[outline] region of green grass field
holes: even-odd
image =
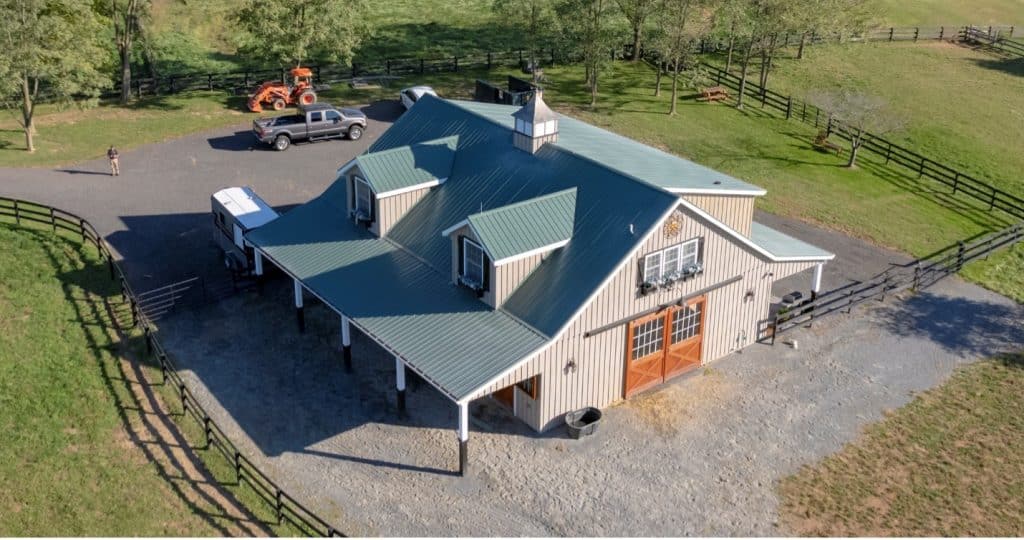
[[[983,0],[977,1],[969,0],[880,0],[878,18],[883,24],[901,26],[932,26],[974,24],[983,25],[1003,25],[1024,24],[1024,0]]]
[[[115,290],[92,250],[80,251],[76,245],[44,233],[28,232],[0,224],[0,326],[0,432],[4,433],[0,448],[0,534],[7,536],[142,536],[217,535],[217,530],[173,494],[169,486],[130,438],[125,423],[139,420],[136,414],[118,407],[124,398],[123,386],[117,379],[116,338],[109,333],[109,316],[96,308],[95,299],[112,296]]]
[[[0,448],[0,536],[215,536],[251,534],[255,526],[226,510],[233,495],[273,533],[292,537],[300,532],[288,526],[278,526],[272,512],[246,485],[236,485],[232,467],[212,449],[198,452],[210,473],[227,487],[227,495],[212,495],[214,490],[184,475],[195,466],[174,450],[180,440],[162,441],[156,436],[158,423],[149,412],[156,401],[140,398],[139,385],[129,382],[143,377],[159,381],[159,371],[145,364],[130,365],[122,360],[124,354],[142,358],[145,348],[136,331],[128,343],[120,342],[113,321],[126,319],[118,291],[92,245],[82,248],[77,238],[62,238],[45,231],[18,228],[5,217],[0,229],[0,337],[0,430],[4,435]],[[202,441],[201,431],[185,422],[188,440]],[[173,388],[156,386],[165,403],[173,403]]]
[[[1021,536],[1024,528],[1024,421],[1019,413],[1024,404],[1024,356],[1018,354],[981,362],[962,369],[942,386],[924,393],[877,424],[869,426],[861,437],[841,451],[781,482],[782,523],[793,535],[812,536]]]
[[[947,43],[930,42],[921,44],[905,43],[877,43],[811,47],[803,60],[781,58],[769,80],[769,89],[800,99],[818,90],[853,89],[886,98],[894,113],[904,120],[906,128],[887,137],[922,154],[990,182],[1018,195],[1024,195],[1024,152],[1020,151],[1024,136],[1024,60],[1002,60],[983,52]]]

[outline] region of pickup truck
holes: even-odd
[[[268,118],[257,119],[253,121],[253,132],[259,142],[269,144],[279,151],[285,150],[294,142],[305,140],[313,141],[346,137],[352,140],[358,140],[367,126],[367,116],[359,110],[346,108],[338,109],[326,103],[321,102],[299,107],[299,114]]]

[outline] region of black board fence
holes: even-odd
[[[1012,40],[1013,32],[1013,27],[1010,27],[1008,32],[1003,31],[1002,29],[990,27],[983,28],[979,27],[964,27],[961,32],[961,41],[989,50],[1002,54],[1006,56],[1024,58],[1024,43]]]
[[[202,428],[204,435],[204,448],[214,448],[234,467],[237,483],[246,482],[258,496],[274,510],[279,523],[287,522],[309,536],[341,537],[346,536],[298,501],[258,468],[256,464],[242,454],[219,425],[215,422],[179,375],[169,355],[155,335],[155,327],[140,306],[139,298],[132,289],[120,264],[115,261],[107,243],[90,222],[75,214],[53,207],[29,201],[0,196],[0,217],[12,218],[17,226],[51,231],[79,241],[84,245],[93,245],[102,261],[106,262],[111,280],[116,281],[120,288],[122,300],[128,305],[130,320],[129,329],[140,328],[143,334],[148,354],[156,358],[163,378],[162,383],[171,387],[179,399],[183,417],[190,417]]]
[[[938,162],[884,138],[869,133],[865,135],[861,150],[871,152],[885,159],[886,164],[899,165],[917,174],[919,178],[926,178],[941,183],[950,189],[951,195],[966,197],[993,210],[1000,210],[1019,220],[1024,220],[1024,199],[993,186],[973,176]],[[748,77],[743,93],[746,103],[779,113],[787,119],[795,119],[822,129],[828,135],[834,134],[849,142],[852,130],[840,121],[835,119],[826,111],[810,103],[760,87]],[[701,63],[701,67],[709,73],[709,77],[718,84],[739,92],[740,77],[708,63]]]
[[[769,341],[774,344],[777,336],[785,332],[838,312],[849,313],[852,308],[870,300],[884,300],[886,296],[908,290],[916,292],[925,289],[947,277],[958,272],[969,262],[984,258],[1001,249],[1009,247],[1024,240],[1024,224],[1019,223],[969,241],[961,241],[930,255],[904,264],[894,265],[873,278],[864,282],[855,282],[822,294],[787,310],[781,311],[774,316],[768,328]]]

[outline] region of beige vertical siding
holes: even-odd
[[[640,312],[674,302],[693,293],[740,276],[741,280],[706,293],[706,313],[702,362],[707,363],[754,342],[766,322],[771,299],[771,286],[777,278],[810,267],[813,263],[770,263],[749,249],[735,244],[699,218],[681,209],[683,213],[682,226],[678,234],[669,237],[663,228],[655,232],[643,245],[636,256],[625,263],[608,284],[571,325],[560,339],[536,357],[478,394],[483,395],[536,374],[541,375],[537,407],[522,410],[520,417],[535,429],[544,430],[560,424],[566,412],[588,405],[604,407],[622,398],[626,355],[626,320]],[[644,255],[692,238],[702,238],[704,273],[667,291],[659,290],[644,297],[638,293],[638,276]],[[606,331],[587,337],[585,333],[619,321],[623,322]],[[753,291],[753,298],[747,299],[747,291]]]
[[[744,235],[749,237],[751,230],[755,198],[754,196],[693,195],[684,195],[684,199],[700,208],[725,224]]]
[[[377,199],[377,208],[376,221],[377,231],[380,236],[385,236],[396,223],[414,206],[425,196],[430,192],[430,187],[396,195]]]
[[[501,306],[510,295],[516,290],[526,277],[531,274],[549,253],[534,255],[498,266],[492,269],[490,290],[485,294],[485,298],[491,306]]]

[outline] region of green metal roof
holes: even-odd
[[[751,225],[750,240],[777,258],[784,259],[810,259],[819,258],[825,260],[835,258],[832,253],[790,236],[755,221]]]
[[[708,193],[764,195],[764,189],[696,163],[564,115],[559,114],[557,146],[654,185],[678,193]],[[450,101],[454,105],[473,112],[511,130],[514,126],[513,112],[517,110],[515,106],[474,102]]]
[[[544,344],[548,339],[500,310],[492,310],[467,290],[449,284],[443,276],[387,240],[375,237],[346,218],[345,187],[340,181],[318,198],[296,208],[270,223],[249,233],[246,238],[261,249],[277,264],[301,280],[310,291],[347,316],[360,328],[405,360],[409,366],[455,400],[462,399]]]
[[[576,187],[468,216],[468,222],[492,260],[498,263],[505,259],[568,241],[572,236],[575,216],[577,187]]]
[[[380,194],[412,187],[436,180],[446,179],[450,174],[459,138],[458,134],[429,141],[419,142],[382,151],[364,154],[356,157],[356,163],[375,193]]]

